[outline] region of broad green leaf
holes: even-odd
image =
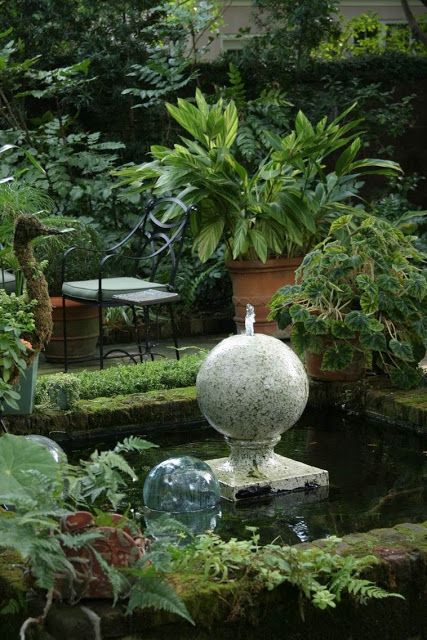
[[[262,262],[266,262],[268,255],[268,248],[267,243],[264,237],[260,232],[255,229],[251,229],[249,232],[249,235],[254,248],[259,258]]]
[[[354,338],[354,331],[348,328],[343,321],[335,320],[331,320],[329,324],[330,324],[330,328],[332,336],[336,338],[343,339],[347,339]]]
[[[374,333],[369,333],[363,330],[360,334],[360,342],[363,347],[370,350],[379,351],[386,351],[387,347],[386,339],[383,333],[376,332]]]
[[[341,216],[332,222],[332,223],[329,230],[329,234],[331,235],[342,228],[349,225],[353,218],[354,217],[350,214],[346,215]]]
[[[32,471],[38,472],[53,482],[59,479],[59,465],[55,463],[50,453],[41,445],[28,440],[23,436],[17,436],[10,434],[5,434],[0,439],[0,501],[6,501],[16,497],[29,498],[34,492],[34,476],[27,472]]]
[[[290,307],[289,312],[293,322],[303,322],[310,317],[309,311],[303,306],[299,304],[295,304]]]
[[[412,362],[414,361],[414,355],[412,347],[410,343],[398,340],[392,337],[389,342],[389,347],[393,354],[398,358],[405,361]]]
[[[248,249],[248,242],[249,222],[246,218],[240,217],[236,224],[235,232],[233,238],[233,259],[237,259],[246,253]]]
[[[203,226],[195,241],[195,245],[200,259],[203,263],[211,256],[220,242],[224,228],[224,220],[220,219]]]
[[[279,329],[283,330],[284,329],[291,324],[292,320],[288,309],[284,308],[279,311],[276,319]]]
[[[321,369],[325,371],[339,371],[351,364],[355,350],[351,345],[343,342],[337,342],[328,348],[325,352],[322,360]]]
[[[375,313],[378,309],[379,299],[378,295],[378,291],[374,290],[365,290],[360,298],[360,305],[363,312],[367,314],[371,314]]]
[[[345,319],[345,323],[347,327],[353,331],[357,332],[363,329],[368,326],[369,320],[362,312],[358,311],[351,311],[346,315]]]
[[[308,334],[315,335],[324,335],[328,333],[328,329],[327,324],[324,320],[314,315],[310,315],[304,322],[304,326],[305,330]]]
[[[335,171],[338,176],[344,175],[357,155],[361,147],[361,138],[356,138],[348,148],[344,150],[338,159],[335,166]]]

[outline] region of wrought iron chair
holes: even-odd
[[[171,197],[150,201],[144,214],[124,239],[100,254],[97,278],[81,281],[66,281],[67,259],[79,246],[73,246],[64,253],[62,267],[62,300],[64,347],[64,371],[69,368],[67,320],[67,299],[98,307],[99,326],[99,365],[102,370],[106,358],[127,356],[135,362],[149,358],[154,359],[153,345],[150,341],[150,309],[155,305],[166,305],[169,312],[176,357],[179,360],[179,355],[176,326],[172,303],[179,301],[179,295],[173,290],[186,228],[192,208],[187,206],[176,198]],[[106,307],[125,306],[131,307],[136,332],[138,352],[133,354],[125,349],[114,348],[105,352],[105,343],[103,311]],[[122,271],[124,264],[131,264],[133,275],[117,276],[106,275],[107,268],[111,273],[114,261],[118,261]],[[144,338],[142,342],[136,313],[137,308],[143,308]],[[72,362],[81,362],[88,358],[77,358]],[[161,271],[160,281],[155,281]],[[166,220],[164,214],[167,209],[168,215]]]

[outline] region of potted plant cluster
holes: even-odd
[[[414,247],[413,240],[384,219],[359,212],[342,216],[332,223],[328,237],[305,257],[297,273],[298,284],[287,285],[277,291],[271,302],[271,316],[281,327],[292,323],[291,335],[292,343],[300,354],[304,354],[308,372],[312,377],[330,380],[340,379],[353,380],[362,376],[367,364],[375,371],[387,374],[395,385],[404,388],[417,387],[423,376],[418,364],[425,354],[427,342],[427,300],[426,257]]]
[[[328,124],[326,117],[313,126],[302,112],[297,114],[294,130],[284,137],[269,133],[271,150],[252,173],[240,163],[235,152],[235,143],[239,128],[237,108],[232,100],[228,104],[221,99],[210,105],[201,92],[197,90],[194,102],[180,98],[177,105],[166,104],[169,114],[186,132],[180,143],[171,148],[151,146],[152,161],[138,166],[125,167],[116,173],[135,190],[149,190],[155,195],[173,194],[189,205],[197,205],[197,211],[192,217],[190,225],[194,239],[194,248],[201,260],[206,261],[220,244],[226,245],[225,259],[233,281],[233,298],[238,326],[243,327],[246,303],[250,302],[256,307],[258,331],[271,332],[274,325],[267,321],[267,301],[280,284],[294,282],[294,269],[301,262],[302,256],[324,236],[332,220],[347,210],[352,197],[357,195],[362,185],[359,177],[364,173],[379,173],[394,174],[400,169],[396,163],[385,160],[357,159],[362,143],[357,131],[360,121],[343,122],[351,111],[351,107]],[[254,275],[256,284],[251,284]]]
[[[0,413],[31,413],[32,409],[37,367],[38,353],[33,349],[32,342],[35,327],[33,310],[36,302],[29,302],[25,296],[17,296],[0,289]]]

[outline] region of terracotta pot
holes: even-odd
[[[295,284],[295,271],[302,262],[302,257],[295,258],[278,258],[267,260],[264,264],[260,261],[230,261],[225,264],[231,276],[233,288],[233,302],[235,310],[234,320],[239,334],[245,331],[244,324],[247,303],[254,305],[256,315],[255,332],[282,337],[283,333],[278,330],[276,322],[267,320],[269,312],[268,303],[275,292],[281,287],[288,284]]]
[[[304,353],[307,373],[311,378],[319,380],[332,382],[337,381],[348,382],[360,380],[364,377],[365,367],[365,358],[364,353],[357,351],[354,354],[353,360],[346,368],[335,371],[325,371],[321,369],[323,354],[316,354],[308,351]],[[325,348],[327,348],[327,344],[325,344]]]
[[[69,360],[77,359],[83,357],[91,357],[96,355],[96,347],[99,335],[98,322],[98,311],[96,307],[84,304],[74,301],[66,300],[67,312],[67,334],[68,356]],[[48,362],[64,362],[63,318],[62,313],[62,297],[51,297],[53,323],[54,325],[52,337],[45,351],[45,357]]]
[[[75,576],[72,582],[61,574],[56,574],[54,597],[62,599],[77,595],[86,598],[111,598],[113,594],[112,586],[108,577],[95,554],[94,550],[111,566],[118,568],[124,568],[132,566],[141,558],[145,551],[145,541],[140,530],[136,531],[135,537],[126,525],[126,521],[120,514],[111,514],[111,526],[96,526],[92,515],[88,512],[80,511],[65,517],[61,524],[62,530],[68,533],[77,533],[87,531],[92,531],[98,533],[99,537],[91,542],[90,546],[78,549],[64,548],[65,554],[75,569]]]

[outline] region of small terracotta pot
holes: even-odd
[[[325,371],[321,369],[321,365],[324,353],[318,354],[306,351],[304,355],[305,359],[305,364],[307,372],[310,378],[325,381],[337,381],[348,382],[360,380],[364,377],[365,367],[365,354],[359,351],[355,351],[352,362],[348,366],[343,369],[335,371]],[[325,343],[325,349],[328,347],[327,343]]]
[[[92,541],[90,547],[85,547],[78,549],[65,548],[65,553],[75,570],[75,576],[72,581],[65,575],[56,575],[54,597],[62,599],[81,597],[90,598],[113,598],[113,590],[109,579],[98,559],[96,553],[111,566],[117,568],[123,568],[131,566],[142,557],[145,551],[145,540],[139,529],[134,536],[125,524],[125,520],[120,514],[111,514],[111,524],[116,526],[96,526],[93,516],[89,512],[81,511],[65,517],[61,523],[62,530],[71,533],[77,533],[85,531],[92,531],[98,533],[99,537]]]
[[[268,335],[278,335],[279,333],[276,322],[267,320],[269,312],[268,303],[275,292],[282,286],[295,283],[295,271],[302,262],[302,257],[295,258],[276,258],[268,260],[264,263],[260,261],[239,260],[226,262],[226,266],[229,271],[233,287],[233,302],[235,310],[234,318],[238,333],[244,332],[246,307],[248,303],[254,306],[256,319],[255,328],[255,333],[264,333]]]

